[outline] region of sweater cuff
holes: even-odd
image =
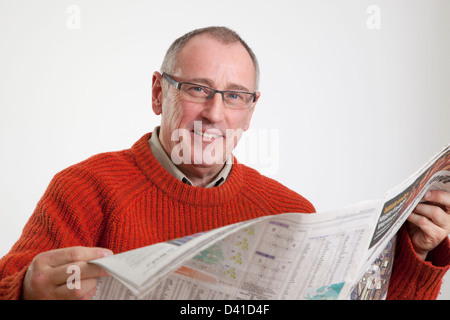
[[[439,267],[443,267],[449,269],[450,265],[450,241],[448,237],[442,241],[437,247],[428,253],[426,261],[430,261],[434,266]]]
[[[398,240],[392,274],[388,292],[388,299],[419,300],[429,300],[436,299],[439,293],[443,278],[450,266],[450,250],[449,239],[447,238],[427,255],[427,261],[421,260],[415,252],[410,237],[404,225],[399,231],[398,236]]]
[[[20,271],[9,276],[5,278],[0,281],[0,300],[17,300],[21,299],[22,290],[23,284],[23,280],[27,271],[28,265]]]

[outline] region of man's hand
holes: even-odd
[[[97,277],[107,276],[109,274],[98,266],[93,264],[88,264],[88,261],[114,254],[110,250],[101,248],[79,247],[72,247],[48,251],[38,254],[33,260],[27,271],[23,283],[22,299],[90,299],[96,292]],[[71,266],[77,266],[80,271],[80,287],[67,286],[67,280],[72,274],[67,270]]]
[[[412,241],[413,246],[420,259],[425,260],[429,251],[430,251],[440,244],[450,233],[450,193],[443,191],[435,190],[433,191],[428,191],[423,198],[424,202],[419,203],[408,218],[407,228]]]

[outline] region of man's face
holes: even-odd
[[[193,167],[202,168],[208,168],[212,166],[222,166],[224,162],[236,145],[241,133],[249,128],[251,118],[254,108],[248,109],[232,109],[225,107],[222,95],[218,93],[209,101],[202,103],[195,103],[183,98],[180,93],[175,87],[165,85],[169,90],[162,95],[160,140],[165,150],[175,163],[189,170]],[[238,42],[231,44],[224,44],[206,35],[200,35],[191,39],[179,53],[175,72],[169,76],[179,82],[189,82],[207,86],[219,90],[232,90],[254,92],[255,88],[255,69],[250,56],[244,47]],[[183,160],[181,164],[174,159],[174,155],[181,155]],[[159,109],[154,107],[154,111],[158,114]],[[165,81],[158,75],[160,81]]]

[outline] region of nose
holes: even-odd
[[[225,118],[225,107],[222,94],[218,92],[205,104],[204,109],[203,109],[201,114],[204,118],[208,119],[211,123],[215,123],[223,121]]]

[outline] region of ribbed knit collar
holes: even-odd
[[[147,133],[142,137],[131,147],[137,164],[151,183],[155,184],[158,188],[164,192],[170,197],[174,198],[181,202],[194,205],[207,206],[219,205],[230,201],[240,194],[243,183],[243,178],[242,165],[239,165],[235,159],[233,165],[232,169],[226,182],[219,186],[212,188],[206,188],[191,186],[178,180],[165,170],[153,155],[149,146],[148,141],[152,133]]]

